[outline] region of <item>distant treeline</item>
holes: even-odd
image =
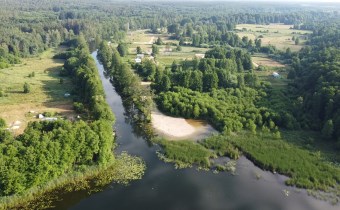
[[[268,3],[258,3],[250,9],[242,3],[236,4],[232,7],[227,3],[219,2],[218,4],[199,2],[189,2],[178,4],[170,2],[141,2],[105,1],[85,0],[80,4],[76,1],[52,1],[44,0],[39,2],[14,0],[10,1],[1,1],[0,18],[0,69],[19,62],[9,54],[19,57],[25,57],[38,54],[47,48],[58,46],[60,42],[71,40],[82,32],[90,44],[91,49],[95,49],[102,39],[118,41],[123,39],[127,30],[149,29],[153,32],[157,33],[159,29],[164,28],[183,44],[188,42],[194,46],[226,44],[238,47],[249,47],[258,48],[259,43],[251,42],[247,40],[241,40],[238,36],[231,32],[237,24],[247,23],[252,24],[265,24],[274,23],[295,24],[296,28],[311,27],[301,23],[321,21],[331,18],[339,18],[338,13],[330,13],[319,8],[317,13],[314,8],[307,9],[296,5],[275,5]]]

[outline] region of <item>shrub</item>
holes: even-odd
[[[85,108],[83,104],[83,103],[78,102],[74,102],[73,107],[74,105],[74,108],[77,113],[81,113],[85,112]]]
[[[0,118],[0,128],[2,128],[6,127],[6,123],[4,119]]]

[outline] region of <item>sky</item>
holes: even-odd
[[[314,2],[336,2],[340,3],[340,0],[172,0],[175,1],[207,1],[205,2],[214,1],[240,1],[253,2],[257,1],[274,2],[307,2],[305,3]],[[157,0],[159,1],[168,1],[170,0]],[[154,0],[156,1],[158,1],[156,0]]]

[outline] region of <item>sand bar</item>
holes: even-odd
[[[157,110],[151,112],[152,125],[157,133],[158,134],[170,140],[181,140],[185,139],[197,141],[198,140],[206,137],[217,131],[208,124],[203,121],[193,120],[189,120],[182,118],[173,117],[164,115],[164,114]]]

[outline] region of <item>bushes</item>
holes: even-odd
[[[330,187],[334,187],[340,183],[340,169],[327,163],[323,162],[319,154],[302,149],[301,149],[282,140],[272,140],[271,137],[262,139],[255,136],[251,137],[239,135],[230,138],[229,141],[234,145],[240,148],[250,160],[251,160],[257,165],[265,169],[272,171],[276,171],[282,174],[288,175],[290,179],[286,181],[286,184],[304,188],[326,190]]]
[[[6,127],[6,123],[4,119],[0,118],[0,129]]]
[[[26,93],[30,93],[31,89],[29,84],[26,82],[25,81],[23,88],[23,92]]]
[[[168,162],[174,162],[177,166],[178,167],[183,167],[190,166],[194,164],[196,164],[202,167],[206,168],[210,167],[210,163],[209,158],[214,157],[213,152],[212,152],[205,148],[201,145],[191,141],[176,141],[158,140],[157,142],[163,147],[164,151],[164,155],[163,160],[167,161]]]
[[[24,192],[28,188],[43,184],[52,179],[57,177],[66,172],[71,171],[82,165],[87,166],[95,164],[105,164],[111,160],[112,154],[111,150],[113,145],[112,136],[112,126],[98,126],[101,122],[94,122],[89,125],[82,121],[74,123],[67,121],[59,121],[53,122],[44,121],[30,123],[23,134],[12,141],[0,145],[2,164],[2,172],[0,175],[1,196]]]
[[[208,149],[214,150],[219,156],[224,156],[226,155],[233,159],[237,159],[241,156],[241,152],[229,141],[229,137],[228,137],[221,135],[214,135],[204,140],[201,144]]]
[[[85,108],[83,103],[78,102],[74,102],[73,105],[74,108],[77,113],[81,113],[85,112]]]

